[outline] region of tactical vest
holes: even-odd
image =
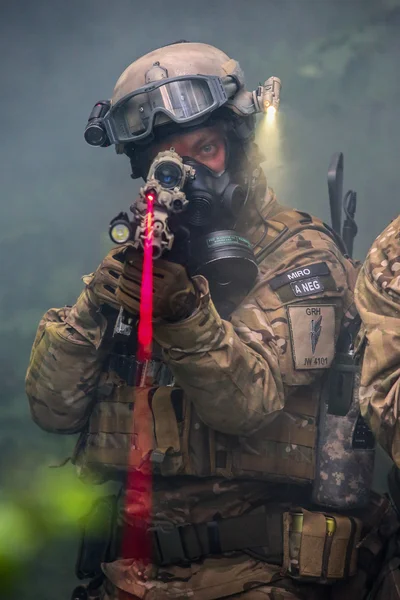
[[[103,374],[97,390],[97,398],[86,428],[81,435],[72,461],[80,467],[81,475],[101,480],[117,479],[129,469],[142,468],[147,459],[151,461],[154,472],[164,476],[188,475],[200,477],[220,476],[226,478],[241,478],[306,484],[313,481],[315,476],[317,425],[321,383],[299,388],[286,399],[284,409],[259,433],[249,438],[227,435],[209,428],[198,418],[193,404],[180,389],[169,386],[138,389],[128,386],[114,372],[110,371]],[[277,233],[255,256],[260,264],[279,246],[298,233],[307,229],[317,230],[334,239],[339,248],[344,251],[341,240],[321,221],[299,211],[287,210],[267,221]]]

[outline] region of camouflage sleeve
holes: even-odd
[[[361,409],[377,439],[400,468],[400,427],[399,420],[400,382],[400,216],[383,231],[371,248],[358,278],[355,297],[357,306],[363,323],[361,340],[365,343],[361,378],[360,397]]]
[[[200,308],[188,319],[172,324],[158,324],[155,328],[155,338],[164,350],[164,355],[178,383],[192,400],[201,419],[213,429],[234,435],[250,436],[271,421],[284,406],[285,400],[295,387],[312,384],[330,364],[333,358],[335,342],[344,313],[354,302],[349,288],[350,272],[355,270],[351,263],[344,258],[330,238],[319,232],[305,231],[285,243],[268,258],[268,264],[261,264],[258,284],[234,313],[230,322],[221,319],[209,296],[207,282],[202,278],[196,281],[201,293]],[[321,278],[319,291],[304,298],[296,296],[288,283],[275,292],[271,286],[271,279],[294,268],[298,270],[307,265],[325,264],[325,276]],[[315,322],[315,352],[311,350],[310,329]]]
[[[74,433],[82,429],[88,416],[93,396],[107,350],[102,342],[107,325],[107,321],[101,314],[96,305],[91,302],[86,288],[73,307],[50,309],[44,316],[39,325],[34,342],[26,377],[26,388],[33,420],[46,431],[62,433]]]

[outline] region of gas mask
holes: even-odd
[[[218,174],[192,158],[182,158],[172,149],[159,153],[150,166],[145,184],[140,190],[138,201],[130,207],[135,217],[131,223],[125,213],[121,213],[110,224],[110,236],[114,242],[123,243],[130,239],[139,247],[143,247],[146,229],[145,220],[149,198],[154,205],[154,243],[153,257],[160,257],[183,264],[191,276],[201,274],[208,279],[212,298],[221,315],[226,317],[235,308],[231,298],[246,295],[254,283],[258,270],[251,244],[233,230],[237,219],[246,202],[250,188],[250,181],[236,166],[238,162],[235,154],[230,153],[226,170]]]
[[[195,178],[188,180],[184,190],[189,201],[188,208],[184,216],[186,222],[191,229],[200,231],[205,230],[212,231],[215,227],[224,229],[233,227],[238,216],[246,201],[246,192],[242,186],[232,181],[230,170],[226,169],[221,173],[216,173],[206,166],[190,158],[183,157],[183,163],[193,168],[195,172]]]
[[[246,202],[249,192],[248,181],[240,181],[237,170],[234,174],[232,166],[234,162],[231,155],[226,169],[221,173],[216,173],[204,165],[190,158],[184,158],[183,162],[195,170],[194,179],[189,179],[184,189],[188,202],[187,210],[180,215],[180,225],[188,231],[188,270],[191,275],[200,274],[206,277],[209,283],[212,297],[220,313],[231,312],[229,301],[233,294],[245,294],[252,287],[258,272],[252,248],[249,242],[233,230],[238,217]]]

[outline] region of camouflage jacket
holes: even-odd
[[[304,213],[295,213],[298,226],[296,233],[285,237],[287,219],[292,219],[295,212],[280,206],[270,190],[267,196],[246,209],[246,216],[237,228],[253,245],[259,260],[259,276],[249,295],[240,302],[229,320],[221,320],[205,285],[202,290],[201,305],[193,315],[181,322],[155,325],[154,337],[163,350],[163,356],[198,416],[193,425],[197,436],[192,445],[197,450],[203,443],[200,433],[204,428],[217,436],[236,438],[250,462],[261,453],[270,459],[270,449],[263,436],[267,427],[278,438],[287,431],[287,423],[278,421],[290,404],[297,413],[319,387],[321,378],[332,361],[339,331],[354,318],[353,291],[358,268],[344,256],[323,224]],[[34,421],[45,430],[61,433],[83,432],[101,403],[100,390],[105,361],[112,348],[107,331],[107,321],[83,291],[75,306],[49,310],[41,320],[33,347],[26,379],[26,388]],[[200,523],[215,519],[241,515],[262,504],[304,505],[309,491],[307,487],[291,486],[255,478],[239,479],[231,477],[157,477],[153,479],[151,515],[153,523]],[[103,565],[107,578],[120,588],[141,598],[191,597],[206,600],[240,592],[256,582],[265,583],[280,577],[280,568],[242,554],[210,559],[192,565],[190,578],[179,566],[171,566],[166,574],[145,580],[138,575],[134,560],[120,560]],[[275,462],[302,463],[304,447],[288,442],[280,450]],[[125,502],[130,516],[143,518],[143,500],[139,489],[127,489]],[[289,415],[301,439],[316,431],[315,418],[305,419]]]
[[[202,295],[201,306],[192,316],[181,322],[155,325],[155,338],[163,349],[164,358],[175,376],[176,381],[190,399],[201,422],[216,432],[239,437],[248,448],[248,454],[258,453],[261,444],[268,453],[262,438],[262,429],[275,420],[292,399],[297,403],[296,392],[303,390],[309,395],[331,363],[340,328],[354,317],[353,292],[357,269],[352,262],[345,258],[320,221],[318,227],[310,229],[311,218],[303,213],[295,213],[300,221],[299,232],[282,242],[285,225],[278,221],[293,212],[280,206],[270,190],[266,198],[247,208],[246,217],[238,226],[238,231],[247,237],[253,245],[256,255],[269,249],[266,259],[260,261],[260,274],[252,291],[239,305],[229,320],[221,320],[206,289]],[[62,433],[74,433],[83,430],[96,403],[99,379],[111,347],[110,340],[106,334],[107,320],[90,303],[84,291],[74,306],[48,310],[40,323],[33,347],[26,379],[26,388],[34,421],[45,430]],[[283,458],[292,455],[294,462],[302,449],[293,443],[282,447]],[[254,483],[256,497],[266,488]],[[204,481],[203,492],[214,485]],[[161,488],[172,483],[160,481]],[[228,482],[223,482],[224,488],[228,494]]]
[[[396,218],[376,239],[369,252],[358,278],[355,294],[356,304],[363,322],[359,341],[360,349],[364,343],[363,361],[360,392],[360,403],[362,412],[367,419],[377,439],[400,468],[400,430],[398,418],[398,408],[400,396],[400,217]]]

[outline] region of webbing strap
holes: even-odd
[[[259,550],[265,561],[272,560],[282,565],[283,549],[283,517],[281,512],[268,512],[264,511],[200,524],[189,524],[181,526],[157,527],[152,530],[153,535],[154,559],[156,564],[163,565],[192,561],[208,555],[220,554],[233,551],[248,550]]]
[[[390,496],[393,503],[399,515],[400,513],[400,473],[398,467],[394,464],[388,474],[388,484]]]

